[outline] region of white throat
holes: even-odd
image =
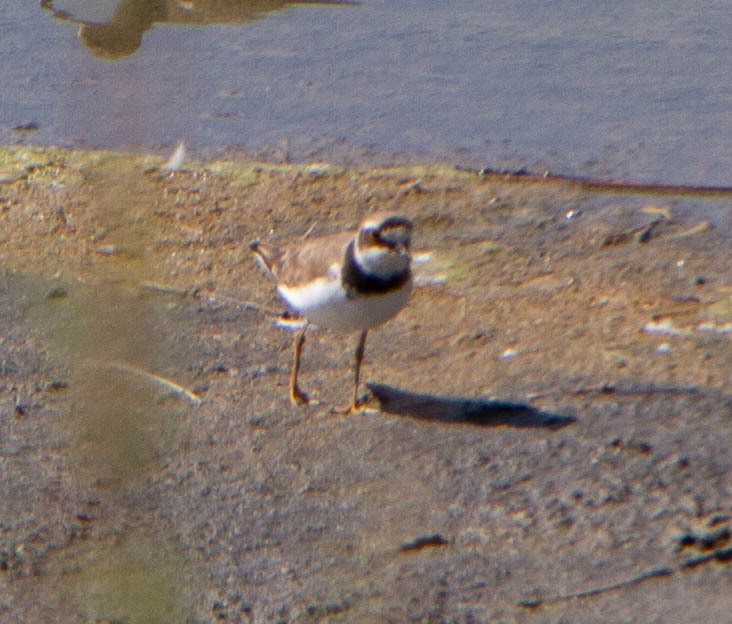
[[[364,272],[385,279],[401,274],[409,267],[410,259],[408,252],[396,253],[389,252],[385,249],[377,247],[372,247],[365,249],[360,249],[356,243],[354,250],[354,259]]]

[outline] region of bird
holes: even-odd
[[[305,319],[305,324],[295,337],[289,388],[291,403],[301,406],[309,403],[309,396],[299,387],[298,378],[305,337],[310,324],[325,329],[343,332],[360,332],[354,359],[354,383],[350,406],[342,411],[348,414],[362,411],[365,404],[359,401],[358,388],[368,331],[393,318],[407,303],[413,287],[410,250],[413,225],[409,219],[399,214],[378,212],[365,217],[356,231],[345,231],[298,241],[284,246],[277,246],[257,241],[251,243],[250,248],[259,264],[277,281],[277,291],[291,312]]]

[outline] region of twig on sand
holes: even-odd
[[[689,559],[682,564],[682,568],[694,568],[698,566],[712,561],[725,562],[732,561],[732,547],[728,548],[718,549],[706,554]]]
[[[189,400],[191,404],[197,407],[202,404],[202,399],[192,391],[180,385],[169,379],[124,362],[117,361],[103,362],[95,362],[94,363],[110,368],[143,377],[158,384],[167,388],[176,394],[185,396]]]
[[[301,240],[307,240],[310,236],[316,227],[318,223],[317,221],[314,221],[306,231],[301,237]]]
[[[711,552],[707,552],[699,556],[690,558],[675,567],[660,567],[652,569],[630,578],[616,583],[592,588],[582,591],[541,598],[527,598],[520,601],[518,605],[525,608],[533,609],[546,605],[569,601],[570,600],[587,598],[637,585],[650,579],[664,577],[713,562],[726,563],[732,561],[732,547],[716,548]],[[717,533],[724,544],[729,537],[728,530],[724,530]]]
[[[195,298],[204,300],[210,304],[222,304],[233,305],[248,311],[253,311],[269,317],[278,323],[284,314],[271,308],[268,308],[251,301],[242,300],[230,295],[224,295],[220,294],[212,295],[207,295],[203,294],[196,289],[189,289],[166,285],[153,282],[143,282],[139,284],[140,288],[160,293],[177,295],[184,297],[191,295]]]
[[[673,568],[662,567],[650,570],[626,580],[614,584],[597,587],[582,591],[567,594],[563,594],[543,599],[539,598],[533,599],[524,599],[519,602],[519,606],[527,608],[537,608],[543,605],[590,597],[636,585],[653,578],[668,576],[674,573]]]
[[[627,230],[609,235],[602,243],[602,247],[614,246],[628,242],[631,238],[635,236],[638,243],[646,243],[651,240],[654,231],[658,225],[668,221],[662,216],[644,224]]]
[[[667,386],[645,385],[617,386],[612,383],[601,383],[601,384],[586,386],[580,386],[571,391],[555,390],[551,390],[544,392],[539,392],[528,395],[527,400],[531,402],[546,398],[564,396],[575,396],[594,395],[605,396],[609,395],[614,396],[638,396],[658,394],[698,394],[700,390],[695,386]]]
[[[219,294],[213,295],[204,295],[200,293],[197,293],[196,297],[203,299],[212,304],[221,303],[236,305],[246,310],[258,312],[270,317],[277,318],[281,317],[281,313],[270,308],[265,307],[253,302],[242,300],[230,295]]]
[[[187,296],[190,292],[188,289],[156,283],[157,282],[140,282],[140,288],[147,290],[168,294],[173,294],[183,296]]]

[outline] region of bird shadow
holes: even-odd
[[[557,430],[577,422],[574,416],[565,416],[539,410],[527,404],[487,399],[460,397],[449,397],[430,394],[419,394],[386,385],[371,382],[366,384],[372,394],[378,401],[383,412],[422,420],[442,422],[448,424],[459,424],[488,427],[504,426],[516,428],[543,428],[551,430]]]

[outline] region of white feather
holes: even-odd
[[[186,150],[184,142],[180,141],[175,150],[168,160],[162,168],[163,171],[172,172],[178,171],[182,165],[186,157]]]
[[[319,279],[305,286],[295,287],[280,286],[278,289],[280,294],[291,307],[314,324],[324,328],[345,331],[361,331],[373,328],[387,321],[396,315],[406,304],[412,289],[411,279],[400,289],[385,294],[363,295],[348,298],[339,280]]]
[[[376,275],[384,279],[403,273],[409,266],[410,259],[408,253],[391,253],[387,252],[382,248],[374,248],[360,249],[357,244],[354,251],[354,257],[356,261],[362,268],[367,273]]]

